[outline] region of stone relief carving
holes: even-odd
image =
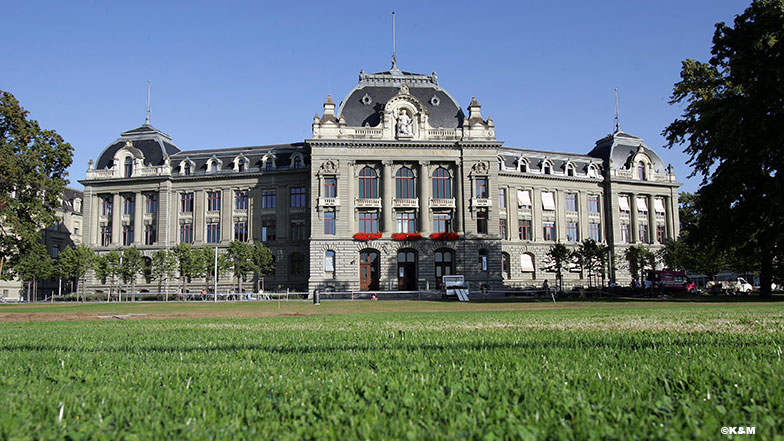
[[[321,164],[319,171],[320,175],[322,173],[332,174],[337,172],[338,167],[338,161],[336,160],[327,160]]]
[[[472,166],[472,173],[479,174],[487,174],[489,171],[489,165],[487,161],[479,161]]]

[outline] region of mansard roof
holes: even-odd
[[[206,170],[206,165],[209,160],[214,157],[222,161],[224,168],[229,167],[232,162],[240,155],[244,156],[249,162],[249,167],[259,167],[264,157],[268,154],[273,153],[276,158],[276,168],[283,168],[291,167],[291,163],[295,154],[306,154],[304,143],[290,143],[288,144],[280,144],[260,146],[253,146],[213,149],[185,150],[172,155],[171,160],[172,165],[175,166],[184,160],[188,159],[194,163],[196,170]]]
[[[405,83],[409,88],[409,93],[422,102],[427,110],[431,127],[436,128],[456,128],[461,127],[465,116],[460,106],[451,95],[439,86],[436,74],[427,75],[405,72],[393,67],[390,71],[368,74],[360,72],[359,83],[346,96],[339,106],[338,118],[344,117],[347,127],[374,127],[379,125],[385,104],[390,99],[398,94],[401,84]]]
[[[99,156],[95,169],[105,169],[111,167],[113,159],[118,150],[124,146],[127,141],[131,141],[134,147],[142,152],[145,164],[150,164],[154,166],[163,165],[165,155],[170,156],[180,151],[173,143],[171,137],[148,124],[145,124],[137,128],[126,131],[121,133],[120,137],[107,147],[104,150]]]
[[[587,155],[604,160],[609,162],[609,167],[615,169],[624,169],[628,167],[628,163],[633,156],[641,149],[651,160],[653,170],[657,173],[666,173],[665,164],[657,153],[646,145],[642,139],[633,135],[618,130],[597,141],[595,146]]]

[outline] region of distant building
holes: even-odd
[[[91,163],[85,179],[84,241],[99,253],[135,244],[148,258],[156,249],[172,247],[181,242],[224,248],[233,240],[265,243],[275,255],[276,271],[264,280],[267,289],[406,290],[440,287],[443,275],[464,274],[472,287],[498,289],[537,286],[555,277],[545,253],[557,241],[574,248],[587,237],[610,245],[614,256],[620,256],[628,245],[643,243],[655,250],[679,233],[677,183],[673,173],[641,139],[618,130],[578,154],[503,147],[492,119],[481,116],[479,102],[473,98],[465,115],[460,105],[439,84],[436,75],[411,74],[394,68],[387,72],[360,75],[359,81],[338,107],[328,96],[323,113],[312,120],[312,138],[291,144],[180,151],[169,136],[147,124],[123,133]],[[565,276],[565,285],[586,285],[587,275],[574,265]],[[631,280],[623,265],[613,277],[621,284]],[[141,289],[150,290],[156,284],[139,280]],[[104,282],[91,279],[93,289],[104,289]],[[222,278],[222,289],[229,289],[230,277]]]
[[[83,193],[76,189],[66,188],[63,193],[61,205],[55,209],[55,213],[59,220],[41,231],[40,242],[46,246],[47,251],[52,258],[56,258],[62,250],[68,247],[78,246],[81,242]],[[28,300],[27,293],[23,284],[17,277],[11,280],[0,280],[0,296],[6,300],[13,301]],[[36,299],[41,299],[58,292],[58,280],[39,280]],[[74,287],[74,282],[66,280],[63,284],[63,294],[71,291]]]

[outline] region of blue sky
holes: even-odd
[[[391,67],[391,10],[396,11],[398,64],[402,70],[420,73],[438,72],[439,84],[451,93],[465,109],[474,95],[482,105],[482,115],[494,119],[498,139],[513,147],[584,153],[614,128],[614,87],[619,89],[622,130],[641,137],[673,166],[684,191],[695,191],[700,179],[688,177],[687,157],[678,150],[665,150],[662,129],[681,113],[681,108],[667,104],[673,85],[679,78],[681,61],[687,58],[708,61],[715,22],[730,22],[749,5],[749,1],[724,0],[656,1],[461,2],[332,2],[12,2],[4,6],[0,89],[12,92],[43,127],[57,130],[75,149],[74,163],[70,170],[71,185],[79,189],[89,159],[94,158],[123,131],[144,123],[147,80],[152,80],[152,124],[170,135],[181,149],[213,148],[295,142],[310,138],[312,116],[319,112],[328,93],[340,101],[357,82],[359,71],[378,72]]]

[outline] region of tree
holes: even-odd
[[[227,252],[227,258],[229,266],[238,282],[238,293],[242,293],[242,283],[247,276],[247,273],[253,271],[255,268],[254,255],[254,249],[246,242],[234,241],[230,243]]]
[[[158,280],[158,292],[160,293],[164,282],[168,283],[169,280],[174,277],[175,272],[177,268],[177,261],[170,251],[164,249],[160,249],[153,254],[151,262],[150,274],[152,279]],[[168,285],[167,287],[165,296],[165,300],[168,301]]]
[[[760,267],[761,295],[769,296],[775,257],[780,255],[784,238],[784,174],[779,173],[784,162],[784,151],[781,147],[784,131],[784,78],[781,68],[784,57],[784,0],[757,0],[734,20],[734,27],[718,22],[713,39],[712,58],[706,63],[688,59],[683,62],[680,81],[674,87],[670,103],[685,105],[684,113],[664,130],[668,146],[683,145],[694,168],[693,175],[702,175],[702,183],[696,195],[695,205],[701,214],[699,221],[691,232],[722,251],[755,260]]]
[[[27,281],[28,285],[28,301],[37,299],[37,281],[41,279],[48,279],[52,274],[54,270],[53,262],[44,245],[38,242],[33,242],[30,247],[24,250],[17,261],[16,270],[22,280]]]
[[[95,267],[96,277],[100,279],[110,279],[110,289],[107,295],[107,302],[110,301],[111,295],[115,288],[118,277],[122,274],[122,269],[120,263],[120,255],[118,251],[113,250],[96,258],[95,262]]]
[[[266,275],[274,271],[274,258],[271,251],[261,242],[255,242],[252,249],[253,263],[253,267],[257,277],[257,283],[260,283],[262,278]],[[260,288],[257,284],[257,292]]]
[[[199,275],[202,271],[204,264],[203,254],[194,249],[191,244],[180,242],[172,251],[177,262],[182,285],[181,291],[181,295],[185,296],[187,287],[187,281],[194,277]]]
[[[62,274],[70,278],[78,278],[82,296],[82,301],[86,300],[84,289],[85,285],[85,278],[88,271],[93,267],[95,256],[94,252],[90,248],[82,244],[75,248],[67,248],[60,253],[58,257],[58,265]]]
[[[0,91],[0,176],[0,275],[8,276],[12,272],[3,270],[5,265],[15,266],[20,256],[37,242],[40,236],[39,230],[56,221],[54,210],[59,204],[67,181],[67,169],[72,163],[72,147],[54,131],[41,129],[37,121],[28,119],[28,114],[11,93]]]
[[[655,269],[656,256],[647,248],[640,244],[641,245],[632,246],[626,249],[624,253],[624,257],[629,263],[629,271],[634,279],[638,281],[638,282],[643,280],[642,273],[645,269]]]
[[[557,243],[548,250],[547,255],[552,260],[552,268],[556,273],[558,289],[563,290],[562,272],[563,272],[564,265],[569,263],[573,257],[571,252],[563,243]]]
[[[578,249],[573,252],[574,255],[578,260],[581,266],[588,273],[589,287],[591,284],[591,275],[600,275],[602,279],[602,285],[604,284],[607,267],[607,258],[609,249],[606,245],[598,244],[594,239],[584,239]]]
[[[680,271],[684,270],[688,267],[693,269],[692,260],[692,255],[686,243],[680,239],[674,239],[666,242],[663,247],[657,252],[657,256],[662,262],[665,268],[672,270],[676,270]]]
[[[144,268],[144,260],[142,254],[134,245],[123,250],[122,275],[124,283],[130,282],[132,286],[131,291],[131,300],[133,300],[133,296],[136,292],[136,276],[143,274]]]

